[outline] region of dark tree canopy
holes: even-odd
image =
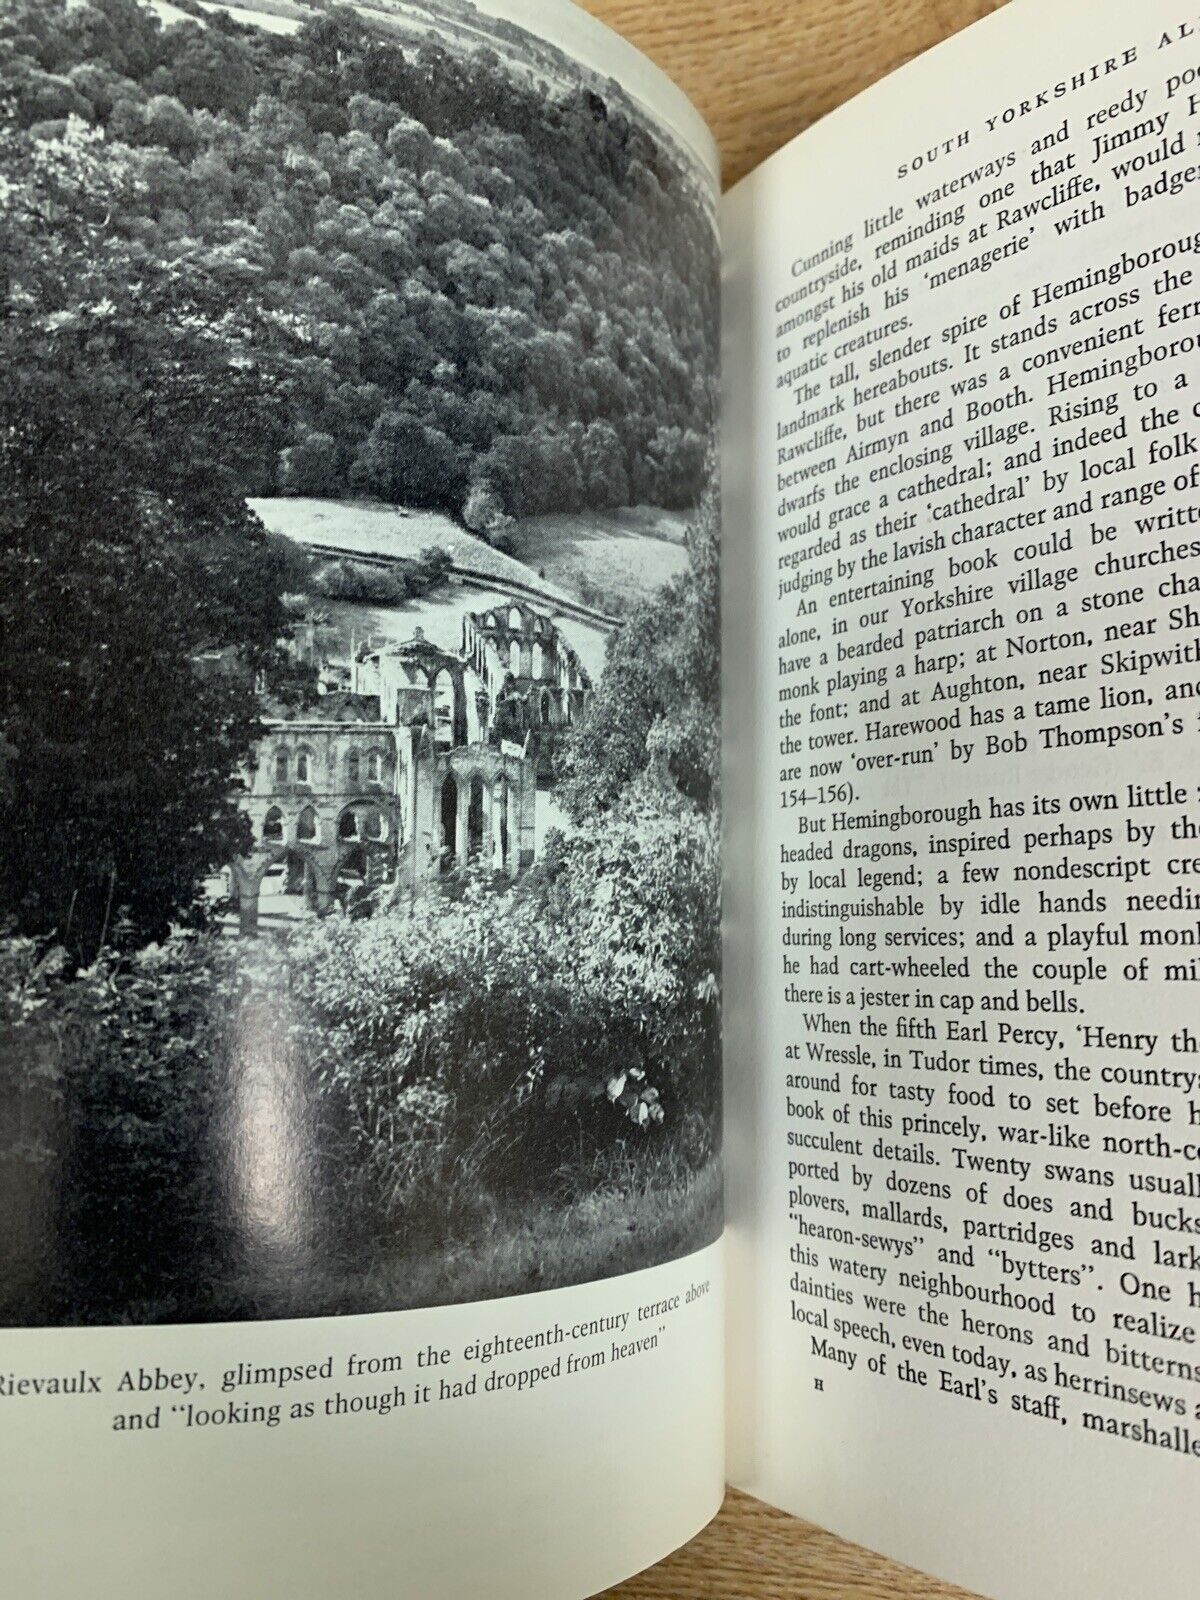
[[[0,161],[9,183],[0,217],[0,251],[11,276],[8,313],[0,325],[0,620],[0,822],[7,843],[0,862],[0,913],[26,932],[58,938],[76,961],[90,962],[105,939],[151,937],[196,911],[200,882],[240,841],[231,776],[258,729],[254,676],[273,669],[288,620],[280,601],[281,565],[241,495],[239,429],[249,418],[268,436],[275,408],[258,371],[237,354],[254,340],[255,309],[188,264],[150,271],[106,225],[130,178],[121,161],[83,129],[31,155],[11,134],[0,142]]]

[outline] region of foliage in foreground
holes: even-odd
[[[434,898],[357,922],[335,914],[284,945],[181,933],[129,957],[108,955],[64,983],[58,958],[19,938],[0,941],[0,1184],[36,1199],[6,1244],[0,1271],[13,1314],[91,1320],[132,1305],[159,1306],[164,1317],[207,1315],[201,1283],[252,1282],[286,1312],[302,1302],[310,1272],[343,1261],[351,1282],[377,1257],[475,1233],[495,1208],[583,1195],[601,1154],[626,1149],[632,1170],[661,1161],[664,1137],[685,1171],[699,1171],[712,1156],[719,1041],[716,930],[711,914],[719,867],[711,822],[682,807],[674,814],[630,816],[558,841],[537,871],[517,887],[476,879],[449,900]]]

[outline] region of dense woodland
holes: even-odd
[[[135,0],[15,0],[0,14],[0,105],[14,129],[41,139],[62,134],[70,117],[100,131],[116,157],[111,232],[127,246],[130,269],[187,280],[187,293],[256,323],[243,354],[271,378],[272,422],[246,441],[246,493],[360,494],[457,513],[481,531],[507,516],[644,502],[681,508],[697,504],[711,419],[718,272],[713,237],[686,169],[629,111],[580,87],[537,93],[489,52],[464,59],[428,43],[407,51],[342,6],[288,38],[244,26],[215,11],[167,27]]]
[[[543,1288],[547,1261],[566,1282],[661,1260],[710,1240],[719,1229],[718,527],[707,437],[715,277],[704,213],[669,203],[682,176],[633,121],[584,95],[496,91],[499,69],[382,44],[341,11],[285,41],[218,21],[164,29],[130,0],[20,0],[0,14],[0,767],[0,1322],[180,1320],[375,1308]],[[278,484],[312,493],[352,488],[451,509],[490,528],[511,512],[638,498],[696,505],[686,573],[628,612],[587,716],[573,731],[559,790],[572,824],[517,881],[469,872],[414,908],[398,903],[361,922],[336,912],[282,943],[227,938],[202,890],[205,876],[249,846],[233,776],[259,733],[264,682],[274,697],[305,694],[286,649],[293,587],[356,594],[369,576],[346,562],[315,573],[250,513],[246,493]],[[264,1082],[301,1120],[312,1215],[264,1244],[229,1135]],[[429,551],[401,574],[408,595],[439,581],[441,557]],[[198,671],[214,655],[241,670]]]

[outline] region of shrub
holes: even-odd
[[[25,1216],[2,1242],[0,1321],[200,1320],[213,1315],[296,1315],[311,1274],[337,1260],[354,1283],[380,1253],[427,1240],[480,1235],[499,1207],[586,1188],[602,1155],[643,1167],[640,1151],[672,1147],[671,1173],[709,1161],[717,1124],[719,1065],[716,836],[712,822],[691,810],[630,809],[566,838],[554,834],[541,864],[515,883],[483,874],[360,922],[338,913],[302,928],[285,944],[178,933],[131,956],[107,953],[72,977],[61,957],[26,940],[0,939],[0,1214]]]
[[[452,564],[450,553],[439,548],[426,546],[415,559],[399,560],[387,567],[342,558],[317,565],[311,562],[303,586],[309,594],[323,598],[388,606],[401,605],[409,598],[418,598],[445,583]]]

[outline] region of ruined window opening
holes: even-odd
[[[455,717],[456,705],[454,680],[448,669],[442,668],[434,678],[434,705],[435,743],[445,748],[452,747],[455,737]]]
[[[457,808],[458,798],[457,785],[453,774],[447,774],[442,786],[440,801],[441,827],[443,854],[443,868],[452,866],[457,849]]]

